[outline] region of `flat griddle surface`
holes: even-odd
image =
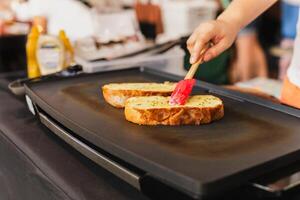
[[[146,72],[141,72],[137,69],[123,71],[109,72],[67,79],[43,81],[31,84],[29,88],[36,97],[36,101],[49,115],[80,136],[115,156],[184,191],[196,196],[200,196],[225,187],[229,188],[245,182],[260,175],[265,172],[290,163],[297,157],[300,146],[300,120],[296,117],[245,101],[218,95],[223,101],[225,105],[225,117],[221,120],[208,125],[194,126],[141,126],[125,121],[123,110],[114,108],[105,102],[102,95],[101,88],[104,84],[115,82],[152,82],[175,81],[165,77],[151,74]],[[193,92],[197,94],[208,94],[207,88],[198,87]]]

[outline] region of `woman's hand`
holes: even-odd
[[[241,29],[253,20],[265,10],[276,2],[278,0],[235,0],[230,3],[228,8],[219,16],[217,20],[201,24],[195,31],[189,39],[187,43],[188,48],[191,54],[191,58],[190,62],[194,63],[198,61],[201,51],[206,43],[211,42],[215,45],[205,52],[204,61],[208,61],[218,55],[231,46],[236,36],[240,29]]]
[[[220,54],[232,45],[239,31],[239,27],[222,20],[213,20],[215,21],[206,22],[199,25],[199,26],[190,37],[187,42],[187,47],[191,55],[190,62],[192,64],[198,61],[201,52],[205,45],[210,42],[214,45],[204,54],[204,61],[206,62],[212,59]]]

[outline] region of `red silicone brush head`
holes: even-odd
[[[171,96],[170,103],[172,105],[184,105],[186,102],[188,98],[192,91],[194,84],[195,86],[196,80],[194,79],[188,79],[184,80],[181,80],[181,81],[177,83],[176,87]]]

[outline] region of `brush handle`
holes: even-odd
[[[191,66],[186,76],[185,75],[185,80],[188,79],[192,79],[194,76],[200,64],[204,63],[203,62],[205,52],[209,49],[210,45],[209,42],[202,50],[200,54],[200,57],[198,61]]]

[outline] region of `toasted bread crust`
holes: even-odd
[[[159,108],[141,109],[137,109],[127,104],[125,107],[125,118],[129,121],[141,125],[194,125],[207,124],[213,121],[221,119],[224,115],[224,108],[223,103],[215,107],[206,107],[202,108],[196,107],[186,107],[180,108],[176,107],[166,108]]]
[[[124,108],[126,100],[131,97],[146,96],[170,96],[172,93],[172,91],[152,91],[132,90],[113,90],[103,86],[102,89],[103,96],[106,102],[107,102],[111,105],[117,108]]]

